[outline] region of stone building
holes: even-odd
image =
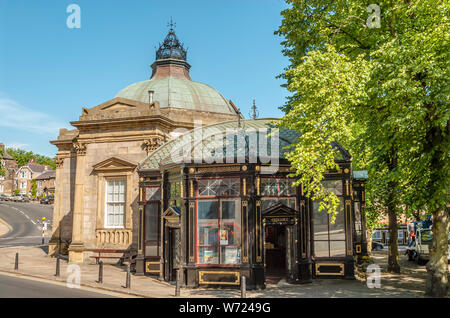
[[[124,249],[137,248],[138,203],[139,179],[136,169],[138,163],[154,150],[168,141],[173,137],[193,128],[196,121],[201,120],[204,125],[243,117],[233,103],[225,98],[211,86],[192,80],[189,73],[190,66],[186,58],[186,51],[178,40],[173,29],[170,30],[164,41],[156,52],[156,59],[151,66],[152,74],[150,79],[132,84],[120,91],[114,98],[92,108],[82,108],[81,115],[77,121],[72,121],[73,130],[61,129],[58,139],[50,142],[58,148],[56,159],[56,186],[53,217],[54,231],[50,244],[50,253],[59,252],[61,245],[69,245],[69,258],[71,262],[81,262],[88,261],[93,249]]]
[[[0,143],[0,147],[3,151],[3,157],[1,163],[2,168],[5,172],[5,176],[0,176],[0,194],[8,195],[12,195],[14,193],[15,185],[15,174],[17,170],[17,164],[13,157],[6,152],[5,145],[2,143]]]
[[[50,166],[36,163],[34,158],[31,158],[27,164],[17,169],[15,173],[15,189],[20,190],[20,194],[25,194],[23,195],[31,196],[33,180],[40,176],[42,174],[48,171],[50,171],[53,169]]]
[[[56,171],[54,170],[48,170],[50,171],[46,171],[37,177],[36,176],[37,191],[36,195],[39,197],[44,196],[53,195],[55,191],[55,187]]]

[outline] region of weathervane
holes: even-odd
[[[171,28],[169,29],[172,30],[174,29],[172,28],[176,26],[176,23],[174,23],[171,16],[171,19],[169,23],[166,25]]]

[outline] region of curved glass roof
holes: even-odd
[[[167,165],[173,163],[216,163],[257,162],[268,163],[273,159],[282,159],[289,150],[284,148],[289,146],[296,141],[300,134],[296,131],[284,129],[278,130],[274,124],[278,119],[274,118],[258,119],[241,120],[239,126],[239,121],[234,120],[197,128],[190,131],[170,141],[157,149],[139,164],[139,170],[159,170],[160,164]]]

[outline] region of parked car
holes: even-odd
[[[50,196],[45,197],[40,200],[40,204],[53,204],[54,202],[54,197],[49,195]]]
[[[11,197],[11,201],[17,202],[21,202],[22,200],[22,196],[20,195],[14,195]]]
[[[22,199],[22,202],[30,202],[30,198],[29,197],[25,195],[21,195]]]
[[[372,250],[380,250],[384,248],[383,244],[379,242],[372,242]]]
[[[7,201],[7,196],[3,194],[0,194],[0,201]]]

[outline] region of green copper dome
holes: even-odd
[[[160,46],[156,53],[156,61],[151,65],[152,71],[152,75],[150,80],[135,83],[121,90],[116,96],[142,102],[149,103],[150,97],[149,91],[153,91],[153,101],[159,102],[161,108],[177,108],[189,110],[203,111],[231,115],[237,115],[238,111],[234,105],[211,86],[191,80],[189,73],[190,66],[186,60],[186,51],[181,43],[176,36],[171,22],[171,28],[163,43]]]
[[[224,98],[218,91],[208,85],[198,82],[193,81],[188,78],[181,78],[172,76],[162,77],[156,76],[149,80],[135,83],[130,85],[119,92],[116,97],[120,97],[147,103],[149,102],[149,90],[154,91],[153,100],[158,101],[161,108],[168,108],[168,107],[227,114],[231,114],[235,115],[236,111],[229,101]]]

